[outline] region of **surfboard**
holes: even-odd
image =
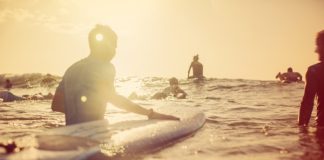
[[[163,120],[132,120],[117,122],[113,124],[109,124],[107,120],[103,120],[95,121],[73,125],[49,130],[41,134],[29,136],[19,141],[24,141],[30,146],[20,152],[12,154],[3,159],[13,160],[17,159],[22,160],[28,159],[29,160],[35,159],[39,160],[60,159],[78,159],[76,160],[86,159],[90,156],[100,153],[108,157],[115,157],[120,155],[137,154],[159,149],[169,144],[175,143],[177,140],[194,133],[205,124],[205,117],[204,113],[194,108],[174,107],[162,107],[154,109],[154,110],[161,113],[170,114],[181,118],[181,121]]]

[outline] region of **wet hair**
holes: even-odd
[[[316,44],[320,50],[318,52],[319,56],[319,60],[322,61],[324,61],[324,30],[323,30],[319,32],[316,39]]]
[[[94,50],[97,47],[103,45],[107,45],[107,43],[113,47],[117,48],[116,47],[117,35],[109,26],[105,25],[98,24],[89,32],[88,37],[88,43],[89,41],[90,50]],[[103,35],[102,36],[102,42],[97,40],[96,37],[99,34]]]
[[[287,70],[289,72],[293,72],[293,70],[290,66]]]
[[[194,56],[193,59],[194,60],[198,60],[199,59],[199,55],[198,54]]]
[[[320,46],[324,47],[324,30],[321,31],[317,34],[316,43],[319,47]]]
[[[178,82],[177,78],[173,77],[169,79],[170,86],[171,85],[176,84],[177,86]]]

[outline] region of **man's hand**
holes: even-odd
[[[170,115],[163,114],[152,111],[153,112],[149,115],[148,116],[149,119],[155,119],[170,120],[178,120],[179,122],[180,118]]]

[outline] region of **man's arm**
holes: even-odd
[[[309,68],[306,74],[306,83],[305,90],[299,113],[298,122],[299,125],[308,125],[311,115],[313,109],[315,94],[316,96],[316,80],[314,74],[316,73]]]
[[[187,78],[189,78],[191,67],[192,69],[192,63],[191,63],[188,71]]]
[[[297,72],[299,81],[300,81],[304,80],[302,79],[302,75],[301,74]]]
[[[148,116],[148,118],[153,119],[158,119],[175,120],[179,120],[179,118],[169,115],[162,114],[155,112],[151,109],[146,109],[136,104],[124,97],[120,95],[116,94],[109,96],[109,102],[110,102],[117,107],[127,110],[127,111],[139,114]]]

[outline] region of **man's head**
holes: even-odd
[[[319,59],[320,61],[324,61],[324,30],[322,30],[322,31],[318,33],[316,40],[316,47],[317,45],[316,49],[316,53],[320,54],[319,55]]]
[[[117,47],[117,36],[116,34],[109,26],[101,25],[98,24],[90,31],[88,36],[89,46],[91,51],[91,55],[95,56],[96,57],[102,58],[110,61],[114,56],[116,51],[115,51]]]
[[[199,59],[199,55],[198,54],[194,56],[193,59],[194,61],[198,61]]]
[[[173,77],[169,79],[169,82],[170,86],[178,86],[178,82],[179,83],[177,79],[178,78]]]
[[[287,70],[287,72],[293,72],[293,70],[290,66]]]

